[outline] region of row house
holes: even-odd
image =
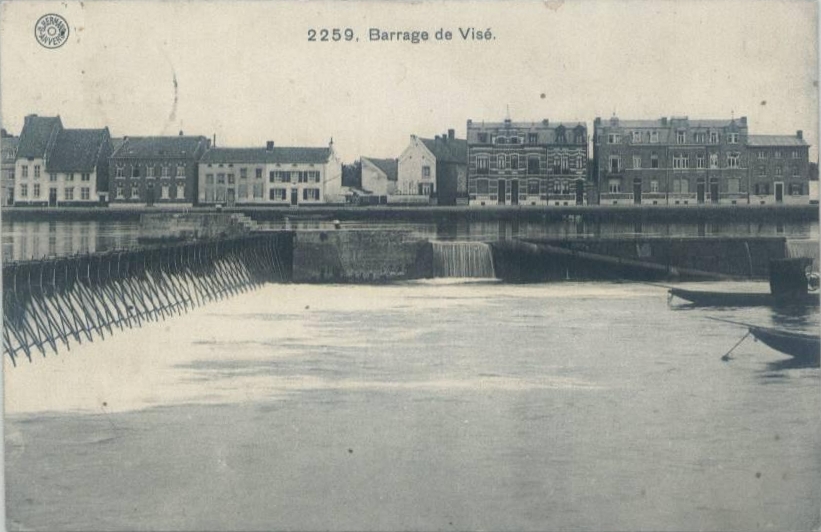
[[[198,205],[271,205],[286,206],[313,205],[323,203],[337,203],[345,200],[342,191],[342,165],[333,148],[333,141],[326,147],[276,147],[273,141],[268,141],[265,148],[210,148],[199,162],[199,186]]]
[[[361,163],[361,188],[366,192],[375,196],[383,196],[394,195],[397,189],[398,171],[398,159],[382,159],[362,156],[360,159]]]
[[[586,124],[580,123],[551,123],[546,119],[539,122],[515,122],[507,120],[492,123],[467,121],[467,136],[468,188],[470,205],[544,205],[563,206],[584,204],[587,200],[586,188],[588,152],[588,140]]]
[[[109,166],[111,180],[106,188],[111,206],[191,206],[196,202],[197,193],[199,161],[210,146],[210,140],[203,136],[185,136],[182,132],[177,136],[125,137],[110,157]]]
[[[14,204],[34,206],[89,206],[100,202],[99,190],[103,189],[109,180],[108,159],[112,150],[111,138],[108,129],[67,129],[63,127],[60,117],[41,117],[29,114],[25,119],[18,144],[15,162]]]
[[[0,205],[7,206],[13,205],[14,201],[14,186],[15,164],[17,149],[19,138],[7,133],[5,129],[0,130],[0,154],[1,158],[0,175]]]
[[[431,139],[411,135],[409,144],[399,157],[397,167],[396,197],[388,201],[407,203],[433,203],[441,205],[467,204],[467,140],[455,138],[455,130],[449,129],[447,133]]]
[[[809,202],[810,189],[809,170],[809,146],[803,138],[803,133],[800,129],[795,135],[749,135],[747,145],[750,160],[749,169],[749,181],[750,203],[755,204],[782,203],[798,203],[805,204]]]
[[[593,181],[599,193],[599,203],[604,205],[637,204],[665,205],[726,204],[747,203],[749,194],[747,146],[748,136],[747,119],[700,120],[683,117],[663,118],[656,120],[621,120],[615,116],[606,122],[597,117],[594,123],[594,162]]]

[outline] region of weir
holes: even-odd
[[[433,241],[433,277],[469,278],[496,278],[491,250],[488,244],[480,242],[451,242]]]
[[[95,337],[104,338],[119,329],[138,327],[145,322],[164,320],[209,302],[250,290],[264,283],[289,281],[292,273],[293,234],[286,232],[268,232],[228,239],[187,242],[145,248],[12,263],[3,265],[3,332],[4,350],[15,365],[21,353],[30,361],[32,353],[39,352],[45,357],[47,350],[57,353],[60,347],[70,348],[72,342],[93,341]]]
[[[821,249],[817,240],[787,240],[786,244],[787,256],[790,258],[807,258],[812,259],[812,268],[815,272],[819,270],[819,256],[821,253]]]

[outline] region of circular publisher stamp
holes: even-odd
[[[60,47],[68,40],[69,32],[69,26],[65,18],[56,14],[46,14],[39,18],[35,26],[35,37],[38,43],[46,48],[52,49]]]

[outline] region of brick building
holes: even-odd
[[[29,114],[25,119],[19,140],[15,163],[14,204],[36,206],[76,206],[99,204],[101,191],[105,189],[108,179],[108,158],[112,150],[111,138],[108,129],[67,129],[63,127],[60,117],[41,117]]]
[[[803,132],[799,130],[794,136],[786,135],[749,135],[747,145],[750,160],[749,169],[749,183],[750,203],[755,204],[786,203],[796,203],[807,204],[810,200],[809,146],[803,138]]]
[[[588,146],[587,126],[582,123],[551,123],[546,119],[539,122],[513,122],[508,119],[501,122],[467,122],[468,170],[469,205],[543,205],[562,206],[582,204],[587,201],[586,180],[587,176]]]
[[[268,141],[265,148],[210,148],[199,163],[199,188],[198,205],[267,205],[290,206],[344,202],[341,183],[342,165],[334,151],[332,140],[328,147],[276,147],[273,141]]]
[[[593,181],[599,193],[599,203],[606,205],[630,204],[679,205],[748,203],[747,138],[748,137],[747,118],[723,120],[700,120],[683,117],[663,118],[656,120],[621,120],[615,116],[606,121],[596,117],[594,124],[593,163]]]
[[[120,145],[111,156],[109,165],[111,178],[107,189],[111,206],[167,206],[194,205],[197,196],[198,172],[198,162],[210,145],[210,140],[203,136],[184,136],[181,131],[179,136],[134,137],[124,137]]]

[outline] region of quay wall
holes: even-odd
[[[307,283],[373,283],[432,277],[432,244],[413,235],[407,231],[379,230],[355,230],[351,231],[300,231],[296,233],[293,249],[293,281]]]

